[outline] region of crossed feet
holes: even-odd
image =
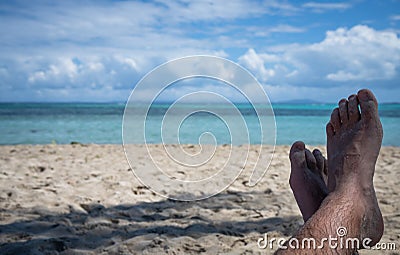
[[[382,126],[378,114],[378,102],[371,91],[364,89],[359,91],[356,95],[352,95],[347,99],[340,100],[338,107],[333,110],[330,120],[326,127],[327,139],[327,161],[318,149],[311,152],[305,148],[304,142],[295,142],[290,151],[291,173],[289,182],[305,222],[314,217],[319,217],[320,213],[316,213],[321,207],[334,207],[336,202],[340,207],[339,201],[349,201],[358,205],[345,214],[336,217],[346,217],[345,222],[350,222],[355,229],[353,231],[359,239],[368,238],[372,239],[371,246],[375,245],[381,238],[384,226],[382,216],[377,201],[373,184],[373,178],[375,166],[381,145],[383,135]],[[314,223],[320,219],[313,219]],[[344,208],[351,206],[347,204]]]

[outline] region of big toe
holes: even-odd
[[[305,149],[305,145],[304,143],[300,141],[296,141],[292,146],[290,150],[289,157],[292,165],[298,167],[306,167],[306,160]]]
[[[361,112],[361,119],[368,120],[369,120],[378,116],[378,104],[376,99],[374,95],[370,90],[366,89],[363,89],[359,91],[357,95],[360,106]]]
[[[332,128],[335,133],[338,132],[341,126],[341,122],[340,117],[339,108],[336,108],[332,111],[331,116],[330,123]]]

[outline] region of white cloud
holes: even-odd
[[[400,60],[400,40],[396,34],[392,32],[375,30],[366,26],[356,26],[350,29],[340,28],[334,31],[328,31],[324,40],[318,43],[306,45],[292,45],[276,48],[266,53],[256,53],[254,49],[249,49],[247,53],[239,59],[241,63],[254,72],[257,77],[265,83],[272,85],[285,85],[311,87],[321,87],[357,84],[380,84],[380,86],[392,87],[398,85]]]
[[[277,56],[266,54],[257,54],[254,49],[249,49],[247,53],[239,58],[239,62],[247,67],[250,71],[255,72],[258,77],[262,78],[263,81],[267,81],[275,75],[275,70],[272,68],[266,68],[265,64],[271,62],[275,62],[279,59]]]
[[[133,43],[143,49],[152,49],[160,47],[160,42],[168,44],[177,42],[204,45],[204,42],[182,38],[186,31],[180,26],[194,22],[211,22],[229,21],[239,18],[256,17],[269,12],[289,9],[288,4],[280,4],[274,1],[269,1],[263,4],[253,1],[236,0],[228,1],[169,1],[159,0],[154,2],[131,1],[93,2],[88,1],[82,2],[57,2],[53,4],[38,4],[26,2],[17,8],[13,7],[4,7],[5,14],[10,11],[9,15],[3,16],[0,28],[4,35],[3,42],[19,44],[24,41],[32,43],[56,43],[63,46],[74,44],[88,43],[92,45],[104,46],[117,45],[124,48],[132,47]]]
[[[310,9],[315,12],[322,12],[334,10],[345,10],[349,8],[351,8],[351,4],[342,2],[332,2],[328,3],[314,2],[308,2],[302,5],[304,6],[302,7]]]
[[[306,31],[306,29],[285,24],[281,24],[279,25],[265,28],[261,27],[255,27],[247,28],[251,31],[254,31],[256,36],[268,36],[273,33],[301,33],[305,31]]]
[[[399,21],[400,19],[400,15],[394,15],[389,18],[394,21]]]
[[[74,63],[72,59],[66,58],[59,58],[56,63],[50,65],[44,70],[36,71],[28,76],[28,80],[30,84],[35,84],[43,82],[52,82],[56,83],[61,80],[63,82],[67,81],[68,82],[74,82],[74,80],[78,74],[78,66]]]
[[[249,49],[247,53],[237,59],[248,67],[262,82],[275,86],[341,86],[349,82],[378,81],[388,87],[398,80],[399,57],[399,40],[394,30],[379,31],[363,26],[357,26],[350,29],[343,28],[328,32],[324,40],[314,44],[277,45],[273,48],[264,48],[276,38],[303,37],[302,33],[312,33],[310,25],[295,21],[306,9],[314,11],[343,10],[351,8],[351,4],[339,2],[323,3],[310,2],[298,7],[286,1],[250,1],[242,0],[222,1],[156,0],[151,2],[145,1],[70,1],[2,3],[2,13],[0,17],[0,28],[2,35],[0,42],[0,91],[6,99],[12,98],[19,99],[25,94],[27,98],[34,94],[39,99],[49,96],[75,100],[82,98],[89,100],[125,100],[134,84],[147,72],[168,60],[189,55],[206,54],[227,57],[233,60],[245,50]],[[282,16],[291,24],[281,24]],[[391,20],[396,20],[398,15],[394,15]]]
[[[116,88],[133,86],[131,85],[138,78],[139,73],[135,59],[115,55],[110,57],[106,56],[94,58],[94,57],[87,58],[83,56],[79,58],[73,56],[54,59],[50,58],[47,64],[43,63],[38,64],[38,59],[32,61],[37,64],[21,71],[28,71],[27,82],[30,88],[46,88],[50,89],[67,87],[72,88],[88,87],[97,88],[111,86],[115,86]]]
[[[2,6],[5,15],[0,15],[0,29],[3,34],[0,44],[0,87],[23,90],[54,89],[68,88],[81,89],[88,87],[99,90],[110,86],[118,90],[130,88],[148,71],[167,60],[194,54],[207,54],[219,56],[228,56],[223,50],[224,45],[235,45],[235,41],[225,37],[202,38],[194,39],[185,34],[187,29],[181,25],[194,21],[229,20],[256,15],[266,12],[267,8],[255,8],[254,2],[250,5],[243,0],[235,0],[228,3],[222,1],[210,2],[163,1],[147,2],[136,1],[96,2],[79,2],[79,9],[74,2],[43,3],[36,4],[26,2],[16,7],[11,4]],[[124,101],[129,94],[119,99]],[[237,44],[242,44],[241,38]]]
[[[190,1],[186,0],[182,1],[177,1],[159,0],[158,2],[167,7],[166,11],[170,12],[169,19],[174,22],[183,22],[203,20],[233,19],[235,18],[255,15],[259,15],[266,12],[266,8],[260,8],[257,2],[248,2],[240,0],[224,1]]]
[[[59,58],[56,63],[49,65],[46,70],[42,70],[34,72],[28,76],[28,82],[31,84],[35,84],[45,82],[53,82],[57,83],[57,81],[61,80],[63,81],[74,82],[74,80],[78,74],[78,66],[74,63],[72,59],[66,58]]]

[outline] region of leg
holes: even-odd
[[[360,90],[357,95],[350,96],[348,100],[341,100],[338,107],[332,112],[331,119],[327,126],[328,172],[328,188],[330,192],[319,208],[297,233],[294,237],[298,240],[313,237],[318,245],[323,245],[323,238],[338,237],[336,231],[341,227],[345,227],[347,231],[344,241],[354,237],[361,243],[366,237],[372,240],[367,245],[372,246],[379,241],[383,233],[383,221],[376,197],[373,185],[373,175],[383,136],[382,127],[379,119],[376,99],[370,90]],[[357,250],[341,247],[333,249],[326,242],[321,249],[310,251],[314,254],[352,254]],[[311,254],[309,249],[290,249],[277,251],[277,254]]]

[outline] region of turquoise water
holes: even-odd
[[[98,104],[92,103],[0,103],[0,144],[37,144],[58,143],[63,144],[75,141],[83,143],[103,143],[122,144],[122,122],[125,104],[111,103]],[[275,114],[277,131],[277,144],[290,144],[297,140],[302,140],[308,144],[325,144],[325,125],[329,119],[331,111],[336,105],[330,104],[273,104]],[[220,119],[208,114],[197,114],[183,122],[179,134],[180,143],[198,143],[199,136],[204,132],[209,132],[214,134],[219,144],[230,143],[229,130]],[[380,114],[384,130],[384,145],[400,146],[400,133],[398,129],[400,125],[400,104],[381,104],[380,109]],[[155,110],[149,112],[146,124],[146,139],[148,143],[161,143],[160,123],[168,105],[156,105]],[[249,105],[238,105],[248,127],[251,143],[260,143],[260,127],[257,117]]]

